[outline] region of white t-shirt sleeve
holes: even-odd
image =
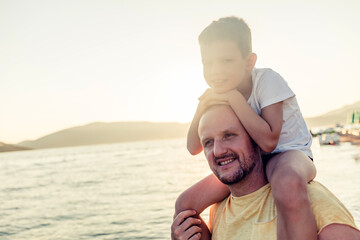
[[[294,92],[290,89],[286,81],[277,73],[269,68],[261,77],[257,85],[258,89],[258,94],[260,107],[261,109],[268,106],[285,100],[291,97],[295,96]]]

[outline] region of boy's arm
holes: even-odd
[[[210,175],[194,185],[181,194],[176,201],[175,206],[175,210],[174,221],[171,228],[172,230],[172,240],[185,239],[181,237],[191,236],[195,233],[202,233],[195,236],[195,234],[192,239],[211,239],[211,235],[207,225],[201,218],[199,215],[202,211],[211,205],[222,200],[230,194],[229,188],[218,180],[214,174]],[[183,221],[186,217],[188,222]],[[200,221],[194,220],[195,219],[200,219]],[[185,214],[188,216],[183,216]]]
[[[195,155],[199,153],[203,150],[198,133],[198,128],[199,122],[201,115],[200,103],[197,109],[194,117],[191,123],[190,127],[188,131],[187,140],[187,148],[189,152],[193,155]]]
[[[175,205],[175,215],[185,210],[189,210],[190,209],[194,210],[198,213],[202,212],[208,207],[222,200],[227,197],[230,193],[229,188],[225,184],[221,183],[218,179],[214,174],[210,174],[210,175],[206,177],[189,188],[180,195],[177,199]]]
[[[240,120],[251,137],[259,146],[263,151],[268,152],[272,152],[276,147],[278,143],[281,131],[283,118],[283,102],[279,102],[268,106],[262,109],[260,116],[255,112],[247,102],[241,93],[237,91],[232,91],[229,99],[229,103],[235,113]]]
[[[204,110],[205,110],[207,106],[214,104],[228,104],[228,102],[223,100],[219,100],[213,99],[211,98],[212,94],[212,90],[211,89],[207,89],[199,98],[199,103],[197,107],[196,112],[189,128],[187,138],[187,148],[189,152],[193,155],[195,155],[199,153],[203,150],[198,133],[198,128],[199,122]]]
[[[175,206],[175,218],[174,222],[172,226],[172,233],[173,239],[181,239],[181,237],[187,236],[195,232],[193,231],[200,232],[199,228],[201,228],[201,238],[194,238],[197,239],[210,239],[210,233],[206,224],[199,215],[202,211],[213,204],[217,203],[225,198],[230,194],[230,190],[227,186],[220,182],[214,174],[211,174],[205,178],[192,186],[180,195],[176,201]],[[190,219],[186,221],[193,223],[192,224],[188,223],[181,224],[186,217]],[[201,223],[198,221],[192,218],[200,219]],[[185,218],[184,214],[187,214]],[[189,216],[195,216],[190,218]],[[192,226],[190,230],[190,225]]]
[[[233,90],[223,94],[212,94],[215,99],[227,100],[229,104],[251,137],[259,146],[263,151],[268,152],[272,152],[277,146],[281,131],[282,126],[283,114],[283,102],[279,102],[268,106],[262,109],[261,116],[260,116],[254,111],[240,92],[236,90]]]

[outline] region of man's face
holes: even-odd
[[[203,71],[204,77],[209,87],[213,89],[217,93],[223,93],[237,88],[246,76],[246,72],[249,71],[248,66],[247,60],[242,55],[240,50],[237,45],[234,41],[224,40],[219,40],[212,43],[201,45],[201,52],[203,67]]]
[[[211,169],[222,183],[229,185],[239,182],[251,173],[256,164],[256,161],[259,161],[259,155],[245,130],[233,111],[229,106],[216,106],[205,113],[202,117],[199,124],[199,136],[204,149],[204,152]]]

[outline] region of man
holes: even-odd
[[[220,181],[229,187],[231,195],[220,203],[214,205],[211,209],[209,219],[209,229],[193,210],[181,211],[174,219],[172,226],[172,239],[214,239],[229,240],[233,239],[276,240],[276,210],[270,187],[266,178],[259,148],[255,145],[230,107],[225,105],[217,105],[209,108],[201,118],[198,131],[210,168]],[[360,234],[351,215],[335,196],[319,183],[313,182],[308,185],[308,192],[318,229],[319,240],[360,240]]]

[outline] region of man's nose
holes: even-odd
[[[214,156],[216,157],[220,157],[227,153],[227,149],[224,143],[220,140],[216,140],[214,143]]]

